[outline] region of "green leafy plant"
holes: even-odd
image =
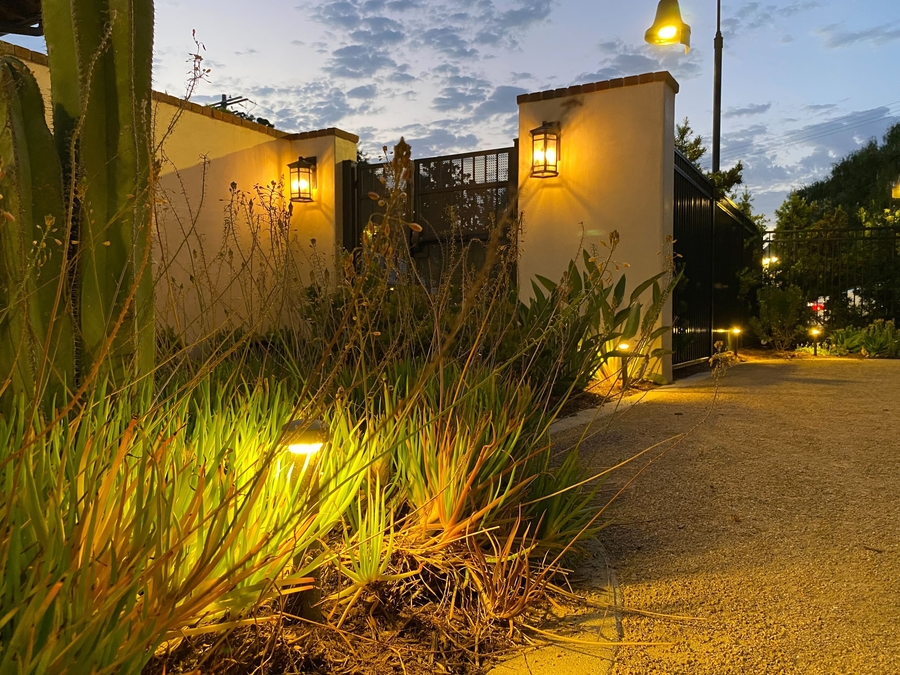
[[[862,331],[860,338],[860,353],[869,358],[900,358],[900,331],[895,326],[894,321],[876,320]]]
[[[777,350],[787,350],[807,322],[809,312],[800,289],[795,286],[780,288],[776,286],[766,286],[757,292],[759,307],[759,317],[751,317],[751,326],[762,341],[773,343]]]

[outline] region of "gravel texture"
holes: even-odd
[[[695,386],[660,389],[645,396],[642,402],[611,418],[598,419],[591,429],[603,431],[585,441],[583,455],[593,468],[607,467],[673,435],[688,433],[682,440],[664,444],[609,480],[603,491],[609,496],[652,457],[656,457],[609,510],[615,522],[601,534],[625,596],[624,641],[671,643],[618,649],[614,675],[768,673],[900,673],[900,361],[811,359],[759,360],[734,367],[720,380],[717,398],[712,377]],[[655,618],[647,612],[695,619]]]

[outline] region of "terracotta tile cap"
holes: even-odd
[[[616,88],[659,82],[667,83],[676,94],[679,90],[679,85],[672,75],[666,71],[648,73],[622,78],[616,78],[608,80],[546,91],[524,94],[517,96],[517,103],[521,104],[600,91]]]

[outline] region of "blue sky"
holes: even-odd
[[[708,140],[711,128],[715,0],[680,0],[684,20],[692,26],[692,51],[686,55],[681,47],[651,47],[642,38],[653,19],[657,0],[456,0],[270,0],[262,2],[223,0],[156,0],[154,88],[182,95],[190,66],[187,55],[194,50],[191,30],[205,46],[204,63],[212,71],[193,96],[200,104],[218,99],[222,93],[251,98],[244,110],[269,119],[280,129],[299,131],[335,126],[361,135],[361,146],[372,155],[404,134],[418,157],[509,145],[515,133],[516,94],[668,69],[682,85],[675,104],[678,118],[689,117],[694,128]],[[790,0],[734,3],[725,1],[722,8],[724,41],[722,168],[742,159],[757,210],[771,216],[790,189],[824,176],[833,162],[900,120],[900,8],[894,0]],[[15,38],[21,45],[43,49],[35,39]]]

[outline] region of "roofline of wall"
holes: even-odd
[[[299,140],[304,140],[327,136],[333,136],[355,143],[359,142],[359,136],[342,130],[337,128],[332,127],[325,129],[298,133],[286,134],[283,138],[290,141]]]
[[[45,66],[49,65],[48,57],[44,54],[16,45],[4,41],[0,41],[0,53],[12,55],[24,61],[28,61]]]
[[[335,136],[355,143],[359,142],[359,137],[351,133],[335,128],[298,133],[289,133],[247,120],[213,107],[204,106],[164,93],[152,91],[152,100],[175,106],[194,113],[263,133],[272,137],[289,140],[301,140],[325,136]],[[10,54],[24,61],[44,66],[49,66],[49,61],[47,55],[16,45],[0,40],[0,54]]]
[[[520,104],[571,96],[618,88],[660,82],[664,82],[677,94],[680,88],[679,84],[667,70],[658,72],[648,73],[622,78],[617,78],[603,81],[557,89],[520,95],[517,98],[517,103]]]

